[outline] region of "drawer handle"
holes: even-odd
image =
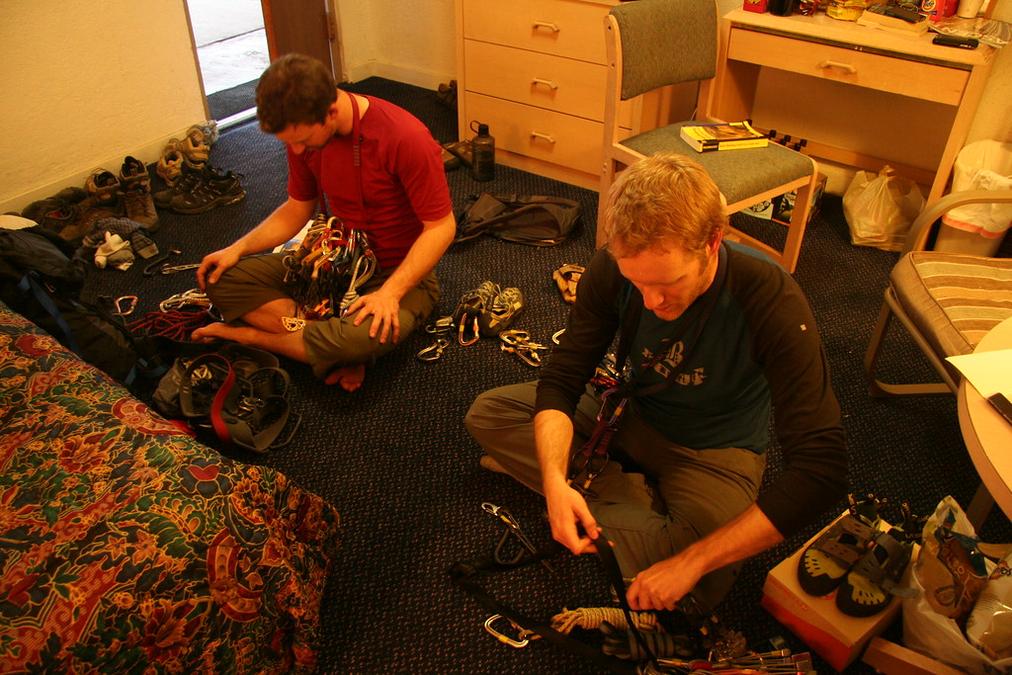
[[[532,81],[532,85],[542,85],[547,87],[553,90],[557,90],[559,86],[556,82],[540,78],[534,78]]]
[[[549,143],[555,145],[556,141],[554,137],[548,134],[543,133],[536,131],[532,131],[530,135],[532,139],[541,139],[546,141]]]
[[[542,21],[534,21],[533,24],[533,29],[538,30],[536,29],[543,28],[555,33],[561,32],[558,25],[554,23]]]
[[[857,70],[855,67],[849,64],[830,60],[824,60],[818,64],[819,69],[838,68],[850,74],[856,74]]]

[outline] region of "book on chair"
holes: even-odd
[[[704,152],[748,148],[757,148],[766,147],[768,143],[767,136],[753,129],[747,120],[739,122],[685,125],[680,130],[681,138],[698,152]]]

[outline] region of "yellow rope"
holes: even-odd
[[[577,608],[573,610],[564,609],[553,617],[551,621],[552,628],[561,633],[569,634],[575,626],[587,630],[597,629],[605,621],[622,630],[627,630],[628,626],[622,609],[615,607],[592,607],[588,608]],[[656,615],[651,612],[635,612],[631,613],[637,628],[642,631],[659,631],[663,630],[657,622]]]

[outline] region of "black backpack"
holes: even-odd
[[[100,305],[84,302],[81,297],[86,262],[74,257],[68,244],[52,233],[39,226],[18,230],[0,229],[0,300],[51,335],[82,358],[124,384],[131,385],[138,375],[154,376],[164,372],[155,342],[135,337],[112,312]]]
[[[570,235],[580,218],[581,208],[578,202],[560,197],[540,195],[494,195],[484,193],[468,197],[468,203],[457,216],[457,235],[454,243],[472,239],[486,233],[505,241],[537,246],[551,246],[561,243]]]

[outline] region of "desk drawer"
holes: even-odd
[[[488,124],[496,140],[496,147],[528,157],[560,165],[595,175],[599,174],[602,155],[603,124],[568,115],[536,108],[473,93],[465,92],[465,104],[468,117]]]
[[[783,70],[951,105],[958,105],[969,75],[967,71],[908,60],[901,57],[867,53],[818,43],[767,34],[745,29],[734,28],[731,33],[728,49],[728,59],[748,62]]]
[[[520,103],[578,116],[594,121],[604,121],[606,66],[481,42],[464,40],[464,80],[467,90]],[[620,127],[631,127],[631,104],[623,101],[619,114]]]
[[[611,7],[599,2],[582,2],[575,0],[513,0],[509,2],[498,2],[491,0],[465,0],[463,4],[463,37],[602,64],[606,62],[604,19]]]

